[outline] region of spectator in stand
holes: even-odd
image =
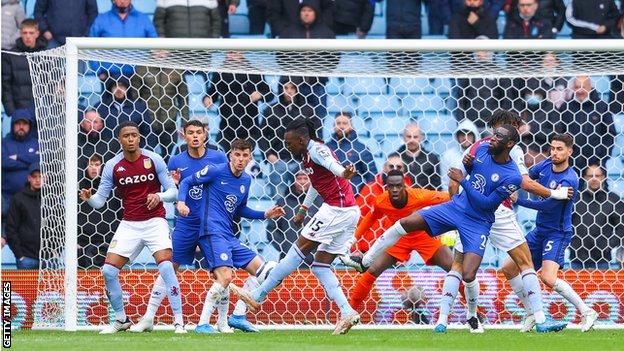
[[[527,150],[524,157],[525,161],[525,165],[529,168],[536,164],[545,160],[550,157],[549,144],[545,144],[539,145],[535,143],[532,143],[527,146]]]
[[[449,26],[449,39],[474,39],[478,37],[484,36],[490,39],[498,39],[499,35],[496,22],[496,18],[491,16],[486,10],[483,5],[483,0],[465,0],[463,8],[452,16]]]
[[[293,218],[296,214],[299,207],[302,203],[310,186],[310,181],[308,176],[302,169],[295,174],[295,180],[287,192],[281,193],[276,202],[276,206],[280,206],[285,210],[285,215],[277,219],[268,221],[267,226],[267,237],[276,250],[280,253],[280,260],[283,259],[288,251],[299,236],[300,227],[292,222],[289,218]],[[308,218],[312,218],[316,213],[323,202],[321,197],[317,197],[308,211]],[[306,263],[311,264],[313,256],[309,255],[306,259]]]
[[[175,0],[160,0],[156,2],[156,9],[154,15],[154,25],[159,37],[174,38],[219,38],[221,35],[221,18],[218,7],[218,0],[204,0],[189,2],[182,2]]]
[[[264,110],[264,116],[261,128],[261,137],[259,141],[259,145],[269,165],[269,181],[271,188],[269,192],[271,195],[284,194],[293,180],[295,174],[300,168],[299,162],[292,159],[292,155],[284,146],[284,135],[286,127],[290,122],[299,117],[312,118],[319,131],[322,127],[322,122],[314,113],[312,108],[306,104],[303,96],[298,93],[298,87],[304,80],[299,77],[281,77],[278,86],[278,100]]]
[[[591,164],[584,170],[583,179],[586,186],[580,193],[579,199],[576,201],[573,221],[575,232],[571,242],[571,265],[573,269],[609,269],[609,263],[613,260],[612,250],[624,246],[624,223],[621,218],[624,211],[624,203],[620,197],[608,189],[605,179],[605,170],[597,164]]]
[[[451,0],[425,0],[424,2],[427,14],[429,31],[428,35],[444,35],[444,26],[448,26],[450,19],[452,15],[452,11]]]
[[[158,37],[156,30],[149,17],[145,14],[135,9],[132,5],[130,0],[112,0],[113,5],[111,10],[98,15],[91,26],[89,33],[89,37],[153,38]],[[110,63],[93,61],[89,64],[103,82],[109,77],[118,77],[122,74],[129,79],[134,73],[134,67],[131,65],[118,65]]]
[[[270,0],[248,0],[247,3],[248,10],[249,30],[249,34],[254,35],[260,35],[264,34],[265,30],[266,23],[268,23],[267,11],[268,11],[267,5]]]
[[[330,26],[334,23],[332,18],[334,1],[330,0],[267,0],[267,17],[270,23],[271,31],[273,37],[281,37],[288,34],[289,27],[296,25],[300,22],[300,8],[303,3],[308,4],[313,7],[318,15],[317,18],[327,26]]]
[[[318,9],[313,1],[304,0],[299,6],[299,21],[291,25],[287,31],[281,35],[281,38],[302,39],[335,39],[333,31],[319,18],[319,13]],[[314,113],[321,119],[326,116],[327,96],[325,89],[325,85],[328,81],[328,77],[304,77],[304,83],[299,86],[299,92],[305,97],[306,103],[314,108]],[[326,54],[325,62],[334,65],[339,63],[339,56]]]
[[[613,38],[612,32],[613,32],[620,14],[614,0],[569,0],[566,10],[566,18],[572,29],[572,39],[606,39]]]
[[[27,57],[23,55],[16,55],[2,52],[2,101],[6,115],[12,115],[18,109],[28,108],[34,106],[34,101],[32,91],[32,81],[30,75],[30,70]],[[31,53],[45,50],[47,43],[45,39],[40,34],[37,21],[30,19],[26,19],[20,23],[20,37],[15,41],[11,51],[22,53]]]
[[[153,119],[149,111],[147,110],[145,102],[136,97],[135,91],[131,88],[128,80],[124,78],[120,78],[117,80],[110,79],[107,83],[107,89],[103,94],[101,102],[96,108],[97,112],[104,120],[105,127],[110,131],[115,131],[117,127],[121,122],[128,121],[133,121],[139,126],[139,130],[142,137],[140,145],[142,149],[146,147],[150,150],[154,150],[158,144],[158,139],[151,129]]]
[[[372,25],[374,14],[374,7],[370,0],[345,0],[334,2],[333,9],[333,23],[332,27],[336,35],[345,35],[355,33],[359,39],[364,39],[369,31]]]
[[[41,223],[41,175],[39,163],[35,162],[30,165],[27,172],[27,183],[14,197],[11,202],[6,220],[6,240],[16,258],[16,265],[18,269],[38,269],[41,243],[40,237]]]
[[[554,35],[552,28],[551,21],[543,19],[536,15],[539,5],[538,0],[518,0],[517,6],[518,11],[507,17],[504,33],[503,35],[504,39],[553,39]]]
[[[203,101],[206,108],[211,108],[215,102],[220,101],[219,112],[221,118],[219,129],[218,143],[225,152],[229,151],[231,141],[237,138],[258,140],[260,135],[258,118],[259,114],[258,103],[271,101],[274,97],[268,85],[261,75],[255,74],[232,73],[228,70],[235,69],[243,72],[247,66],[251,71],[251,65],[240,51],[232,51],[227,53],[222,72],[213,73],[210,86]]]
[[[483,7],[490,17],[496,20],[498,19],[500,12],[504,7],[506,0],[483,0]],[[465,5],[464,0],[451,0],[451,12],[454,14],[460,11]]]
[[[338,159],[342,164],[352,164],[358,173],[350,180],[354,190],[354,194],[358,194],[362,187],[367,183],[373,180],[377,171],[374,161],[373,156],[368,148],[357,139],[357,133],[353,128],[352,121],[352,114],[348,112],[338,112],[335,116],[334,129],[334,133],[331,140],[325,144],[335,152]]]
[[[386,0],[386,38],[391,39],[421,39],[422,35],[421,20],[422,5],[421,0],[406,1],[402,0]]]
[[[87,36],[91,26],[98,14],[97,0],[36,0],[34,12],[34,17],[39,23],[40,30],[48,42],[48,49],[64,45],[67,37],[80,37]]]
[[[19,109],[14,111],[11,117],[11,132],[2,139],[2,209],[2,213],[6,214],[11,199],[16,193],[22,189],[24,181],[29,173],[28,169],[31,164],[39,162],[39,146],[36,132],[34,131],[35,121],[35,117],[31,109]]]
[[[120,150],[119,143],[113,137],[113,131],[105,127],[105,122],[96,109],[87,109],[84,113],[80,122],[80,130],[78,134],[78,143],[80,150],[79,152],[78,167],[80,171],[80,176],[82,176],[82,170],[86,169],[90,162],[89,157],[96,155],[104,160],[111,160]]]
[[[480,139],[480,135],[476,126],[472,121],[466,119],[459,123],[454,133],[454,137],[457,144],[447,149],[441,156],[440,166],[441,182],[441,186],[443,190],[448,190],[449,181],[448,170],[452,167],[462,169],[463,165],[462,163],[464,152],[472,146],[476,140]]]
[[[416,123],[411,123],[406,126],[403,132],[403,137],[405,145],[401,146],[397,151],[407,168],[407,173],[410,177],[414,187],[424,188],[434,190],[440,189],[441,185],[441,181],[439,169],[439,157],[435,153],[424,150],[421,145],[424,137],[420,128]]]
[[[611,81],[610,90],[610,108],[611,112],[615,115],[620,114],[624,114],[624,75],[615,75]],[[622,15],[618,21],[618,24],[615,33],[615,38],[620,39],[624,39],[624,6],[622,6]],[[624,59],[624,56],[620,55],[620,59]]]
[[[548,87],[543,80],[535,79],[529,79],[526,83],[525,88],[520,91],[521,99],[516,100],[515,111],[522,111],[518,114],[523,118],[527,129],[525,133],[521,135],[522,140],[525,145],[530,145],[534,143],[539,146],[548,144],[551,135],[555,133],[554,129],[559,120],[561,119],[560,112],[556,110],[553,104],[548,98]]]
[[[558,132],[566,132],[574,136],[574,165],[578,171],[585,169],[589,163],[596,163],[602,165],[607,161],[614,143],[615,129],[612,116],[607,105],[593,88],[589,76],[578,76],[574,81],[573,87],[574,93],[574,98],[562,106],[562,116],[556,128]]]
[[[19,0],[2,0],[1,5],[2,12],[1,23],[1,46],[2,50],[11,50],[14,46],[17,39],[20,38],[20,25],[25,18],[25,12],[21,5]]]
[[[103,208],[95,210],[85,202],[80,202],[80,210],[78,214],[78,266],[83,269],[96,268],[101,268],[104,262],[109,243],[120,222],[122,213],[121,208],[121,201],[116,196],[112,196],[107,201]],[[84,172],[79,183],[79,189],[97,189],[100,185],[103,162],[102,158],[96,154],[92,154],[88,159],[88,165],[84,168]]]
[[[539,4],[535,16],[540,19],[549,22],[554,37],[560,32],[563,27],[565,20],[565,15],[566,7],[563,0],[536,0]],[[519,11],[518,0],[505,0],[504,10],[508,19],[519,16]]]
[[[356,203],[360,208],[362,217],[368,214],[373,208],[378,196],[382,194],[385,190],[385,183],[386,175],[393,169],[404,171],[406,167],[399,154],[394,153],[389,155],[383,166],[382,172],[377,174],[374,179],[365,185],[356,197]],[[388,228],[393,224],[384,218],[377,221],[355,244],[357,250],[363,253],[367,252],[374,241]],[[412,182],[409,176],[405,173],[405,182],[407,186],[411,186]]]
[[[221,22],[221,37],[226,38],[230,38],[229,23],[229,16],[235,14],[240,3],[240,0],[218,0],[218,8],[220,16]]]

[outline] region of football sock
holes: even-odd
[[[330,265],[325,263],[313,262],[311,269],[313,273],[320,281],[328,297],[337,304],[341,312],[341,316],[344,317],[356,314],[356,312],[349,304],[345,295],[341,288],[337,278]]]
[[[586,304],[583,301],[580,297],[572,288],[568,283],[560,279],[557,279],[552,289],[558,293],[571,303],[583,314],[587,313],[591,308]]]
[[[154,283],[144,318],[153,321],[155,315],[163,300],[166,295],[166,286],[163,278],[159,275]]]
[[[102,268],[102,273],[104,277],[105,283],[106,293],[110,303],[112,307],[115,312],[115,316],[116,320],[123,322],[126,320],[126,316],[124,308],[123,297],[121,286],[119,280],[119,269],[112,265],[105,263]]]
[[[181,295],[179,283],[176,274],[176,272],[171,261],[166,260],[161,262],[158,266],[159,271],[162,278],[165,283],[167,292],[168,299],[174,314],[174,323],[183,325]]]
[[[543,304],[541,288],[538,278],[534,269],[528,269],[521,272],[522,280],[524,286],[524,290],[531,306],[535,319],[538,324],[545,322],[545,315],[543,309]]]
[[[215,281],[207,293],[198,324],[199,325],[209,324],[211,316],[217,303],[221,300],[222,294],[225,289],[221,284]]]
[[[227,324],[227,320],[229,308],[229,303],[230,291],[229,287],[226,287],[223,291],[221,296],[218,302],[217,303],[217,310],[218,314],[217,319],[217,324],[223,324],[223,323]]]
[[[369,294],[373,287],[376,277],[367,271],[358,277],[355,287],[352,290],[349,299],[349,303],[353,309],[358,309],[363,302]]]
[[[437,324],[447,325],[448,321],[448,316],[454,303],[456,297],[459,290],[459,286],[462,278],[460,273],[455,271],[449,271],[445,277],[443,286],[442,297],[440,301],[440,312]]]
[[[250,292],[255,290],[259,285],[257,280],[255,277],[249,276],[245,281],[243,287],[243,289]],[[240,316],[245,315],[247,308],[245,302],[239,299],[236,304],[233,313],[233,315]]]
[[[464,290],[466,299],[467,307],[467,318],[477,317],[477,308],[480,290],[478,279],[475,278],[472,282],[468,282],[464,281]]]
[[[281,260],[278,263],[269,274],[265,280],[252,294],[253,299],[258,302],[262,302],[266,298],[267,294],[282,282],[282,280],[299,267],[301,263],[305,260],[305,256],[299,249],[296,244],[291,246],[285,257]]]
[[[362,260],[362,264],[366,267],[369,267],[375,260],[379,254],[385,251],[395,243],[403,236],[406,234],[405,229],[401,226],[400,221],[397,221],[380,236],[374,243],[369,250],[364,256]]]
[[[514,292],[522,302],[527,316],[531,315],[533,314],[533,310],[527,294],[524,288],[524,285],[522,280],[522,276],[520,274],[515,277],[509,280],[509,284]]]

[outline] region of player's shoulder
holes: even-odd
[[[187,150],[182,152],[174,155],[170,157],[168,165],[168,168],[173,169],[178,168],[179,165],[184,163],[187,159],[187,154],[188,156]]]
[[[489,144],[491,137],[486,137],[478,140],[470,147],[469,152],[470,155],[476,155],[476,153],[481,147],[481,149],[486,148],[490,145]]]
[[[223,163],[228,161],[226,154],[217,148],[213,149],[207,147],[203,158],[207,160],[212,160],[216,162],[214,163]]]
[[[164,159],[158,154],[150,150],[145,149],[141,149],[141,153],[142,155],[151,159],[155,161],[162,161],[164,164]]]
[[[105,169],[106,167],[110,168],[113,168],[123,160],[124,160],[124,156],[123,152],[121,152],[117,154],[112,158],[105,162]]]
[[[580,180],[578,175],[572,166],[569,166],[566,171],[565,178],[574,188],[578,188],[580,185]]]
[[[384,191],[375,198],[375,205],[378,207],[386,207],[390,204],[390,200],[389,193],[385,191]]]

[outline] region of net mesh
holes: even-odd
[[[112,133],[121,120],[137,121],[143,137],[142,146],[168,158],[184,149],[179,127],[188,119],[199,119],[208,126],[211,144],[225,151],[235,137],[251,138],[255,141],[254,160],[247,170],[253,177],[250,206],[262,210],[277,202],[286,206],[286,220],[240,222],[240,240],[268,260],[279,261],[295,240],[300,230],[290,223],[308,177],[297,177],[300,166],[283,146],[284,127],[295,117],[304,116],[317,120],[320,135],[335,150],[342,163],[353,163],[360,174],[352,182],[362,208],[368,207],[381,189],[380,176],[390,165],[403,163],[413,186],[446,191],[446,168],[460,164],[462,150],[474,140],[486,135],[485,122],[494,110],[502,108],[516,111],[528,122],[521,132],[527,167],[547,157],[548,137],[556,132],[571,132],[576,138],[575,166],[579,175],[591,163],[602,167],[592,171],[576,207],[575,234],[566,256],[566,278],[587,302],[599,310],[602,324],[624,323],[619,312],[624,301],[624,288],[616,273],[596,269],[621,268],[624,258],[622,221],[624,186],[623,100],[624,61],[618,52],[504,52],[411,53],[403,52],[327,52],[171,50],[79,50],[78,102],[80,118],[65,115],[65,53],[63,48],[29,56],[37,114],[42,169],[45,179],[42,195],[42,245],[37,304],[32,317],[35,327],[63,326],[65,219],[65,182],[77,182],[80,188],[97,187],[101,165],[121,150]],[[440,268],[426,266],[423,259],[415,252],[408,261],[381,274],[362,313],[365,324],[434,323],[444,274]],[[106,324],[110,313],[99,271],[112,236],[121,218],[121,203],[116,193],[101,210],[78,203],[78,326]],[[268,324],[322,324],[335,322],[337,311],[307,267],[302,267],[282,284],[251,321]],[[491,324],[518,323],[522,315],[519,301],[498,270],[507,255],[488,246],[480,274],[483,307]],[[144,251],[121,275],[128,315],[135,321],[144,313],[157,269],[148,251]],[[196,324],[208,286],[212,284],[200,254],[194,267],[183,267],[180,276],[185,317]],[[551,317],[578,322],[581,316],[556,294],[544,293]],[[65,135],[78,132],[78,172],[65,169]],[[379,222],[355,245],[365,251],[389,223]],[[518,221],[524,231],[533,229],[535,212],[517,208]],[[357,279],[356,273],[336,267],[346,295]],[[341,137],[346,127],[337,128],[336,113],[348,112],[351,117],[347,125],[356,132]],[[158,323],[172,323],[171,311],[165,302],[157,316]],[[451,322],[463,321],[463,301],[457,301]],[[167,218],[173,228],[175,215],[172,204],[168,206]],[[75,130],[65,130],[66,117],[76,120]],[[451,233],[441,239],[451,247],[456,239]],[[238,273],[236,283],[241,285],[246,273]],[[609,193],[603,199],[599,193],[607,189]],[[397,151],[400,158],[388,158]]]

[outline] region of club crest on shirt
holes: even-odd
[[[549,185],[550,189],[556,189],[557,185],[556,181],[554,180],[552,180]]]
[[[242,186],[241,184],[240,189],[241,194],[244,194],[245,190],[245,186],[243,184]]]
[[[152,165],[152,163],[151,159],[147,158],[143,160],[143,165],[145,169],[151,169]]]
[[[500,177],[497,173],[493,173],[491,176],[491,180],[494,182],[497,182],[500,178]]]

